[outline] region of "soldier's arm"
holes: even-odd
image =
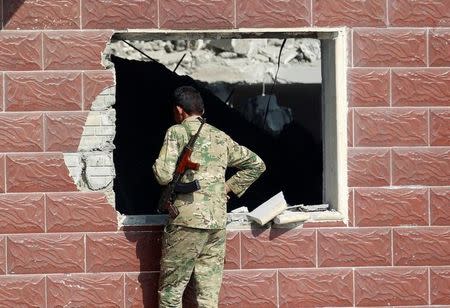
[[[265,165],[261,158],[253,152],[244,146],[241,146],[230,138],[228,142],[228,158],[229,156],[228,165],[230,167],[235,167],[241,169],[226,181],[226,187],[239,197],[243,195],[243,194],[248,188],[266,169]]]
[[[152,169],[157,181],[161,185],[166,185],[172,181],[173,176],[176,166],[177,161],[181,150],[180,141],[179,142],[180,137],[175,128],[176,127],[172,127],[167,130],[164,140],[163,144],[158,157],[153,165]]]

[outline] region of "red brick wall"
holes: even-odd
[[[10,308],[24,304],[42,307],[100,305],[126,307],[155,307],[160,230],[117,232],[116,214],[102,194],[79,192],[68,174],[61,151],[71,151],[80,137],[83,121],[94,97],[112,81],[111,72],[103,71],[100,54],[114,31],[129,28],[164,29],[226,29],[244,27],[314,27],[349,26],[349,69],[349,208],[351,223],[349,227],[307,226],[303,229],[284,232],[275,230],[228,232],[227,267],[220,301],[224,307],[374,306],[399,305],[450,305],[450,2],[446,0],[79,0],[3,0],[3,29],[0,34],[0,233],[0,303]]]

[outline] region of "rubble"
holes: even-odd
[[[314,205],[299,205],[299,207],[302,211],[307,212],[325,211],[329,209],[329,204],[318,204]]]
[[[256,222],[261,225],[264,225],[283,212],[287,208],[287,204],[282,191],[258,207],[248,214],[247,215],[250,219]]]
[[[247,215],[249,212],[247,207],[243,206],[244,207],[241,207],[231,211],[228,215],[227,218],[227,222],[228,224],[232,223],[237,224],[244,224],[249,222],[248,219]]]
[[[335,210],[329,210],[329,204],[307,205],[301,204],[292,206],[288,206],[283,194],[283,192],[280,192],[246,215],[250,220],[264,226],[273,220],[273,226],[276,228],[294,228],[300,226],[306,221],[334,221],[343,219],[343,215]],[[246,213],[241,208],[237,209],[239,213]]]
[[[297,48],[301,50],[304,57],[307,61],[312,62],[319,60],[320,60],[320,41],[319,41],[315,39],[305,38],[297,41],[296,40],[296,44]]]
[[[276,70],[282,39],[222,39],[220,40],[196,40],[192,41],[186,40],[164,41],[160,40],[150,41],[131,41],[130,43],[151,57],[172,70],[185,53],[186,55],[177,71],[178,75],[188,75],[197,80],[211,83],[213,82],[244,83],[251,84],[263,82],[267,74],[273,77]],[[300,39],[288,39],[283,49],[281,56],[280,83],[321,83],[320,70],[320,40],[305,38]],[[111,42],[106,53],[116,55],[123,58],[146,61],[150,60],[122,41]],[[312,68],[316,73],[310,74]],[[294,68],[296,73],[291,73]],[[288,69],[289,73],[283,73]]]
[[[284,212],[278,215],[274,218],[274,224],[280,225],[281,224],[286,224],[306,221],[310,219],[310,215],[311,214],[297,211],[284,211]]]

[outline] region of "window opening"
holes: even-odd
[[[324,91],[321,80],[321,40],[315,39],[316,33],[312,32],[288,39],[282,53],[278,84],[272,89],[280,48],[283,40],[276,36],[253,39],[203,39],[197,40],[179,39],[155,40],[130,40],[131,43],[157,61],[150,61],[119,40],[127,35],[117,35],[109,47],[116,74],[116,129],[114,159],[116,174],[114,185],[116,208],[120,213],[130,215],[155,214],[161,188],[154,179],[151,167],[159,152],[166,129],[173,124],[170,101],[170,96],[174,89],[182,85],[191,85],[199,89],[205,101],[207,122],[223,130],[238,142],[248,147],[260,155],[266,163],[268,170],[248,191],[241,199],[231,198],[228,211],[244,205],[251,210],[282,190],[289,204],[314,204],[328,202],[325,185],[337,185],[333,180],[336,169],[326,176],[323,160],[332,158],[323,151],[326,140],[324,128],[330,117],[325,115]],[[264,115],[267,105],[269,112],[264,125]],[[337,202],[330,204],[337,209]],[[178,64],[177,73],[172,71]]]

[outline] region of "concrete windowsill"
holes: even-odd
[[[227,230],[246,230],[266,228],[270,227],[275,228],[285,228],[289,229],[293,228],[310,227],[326,227],[347,226],[343,220],[343,215],[338,212],[331,212],[327,211],[325,212],[311,212],[311,218],[307,221],[282,225],[269,224],[262,226],[248,220],[245,216],[245,214],[228,213],[228,217]],[[168,215],[121,215],[119,222],[119,229],[146,229],[146,227],[156,227],[165,225],[168,219]]]

